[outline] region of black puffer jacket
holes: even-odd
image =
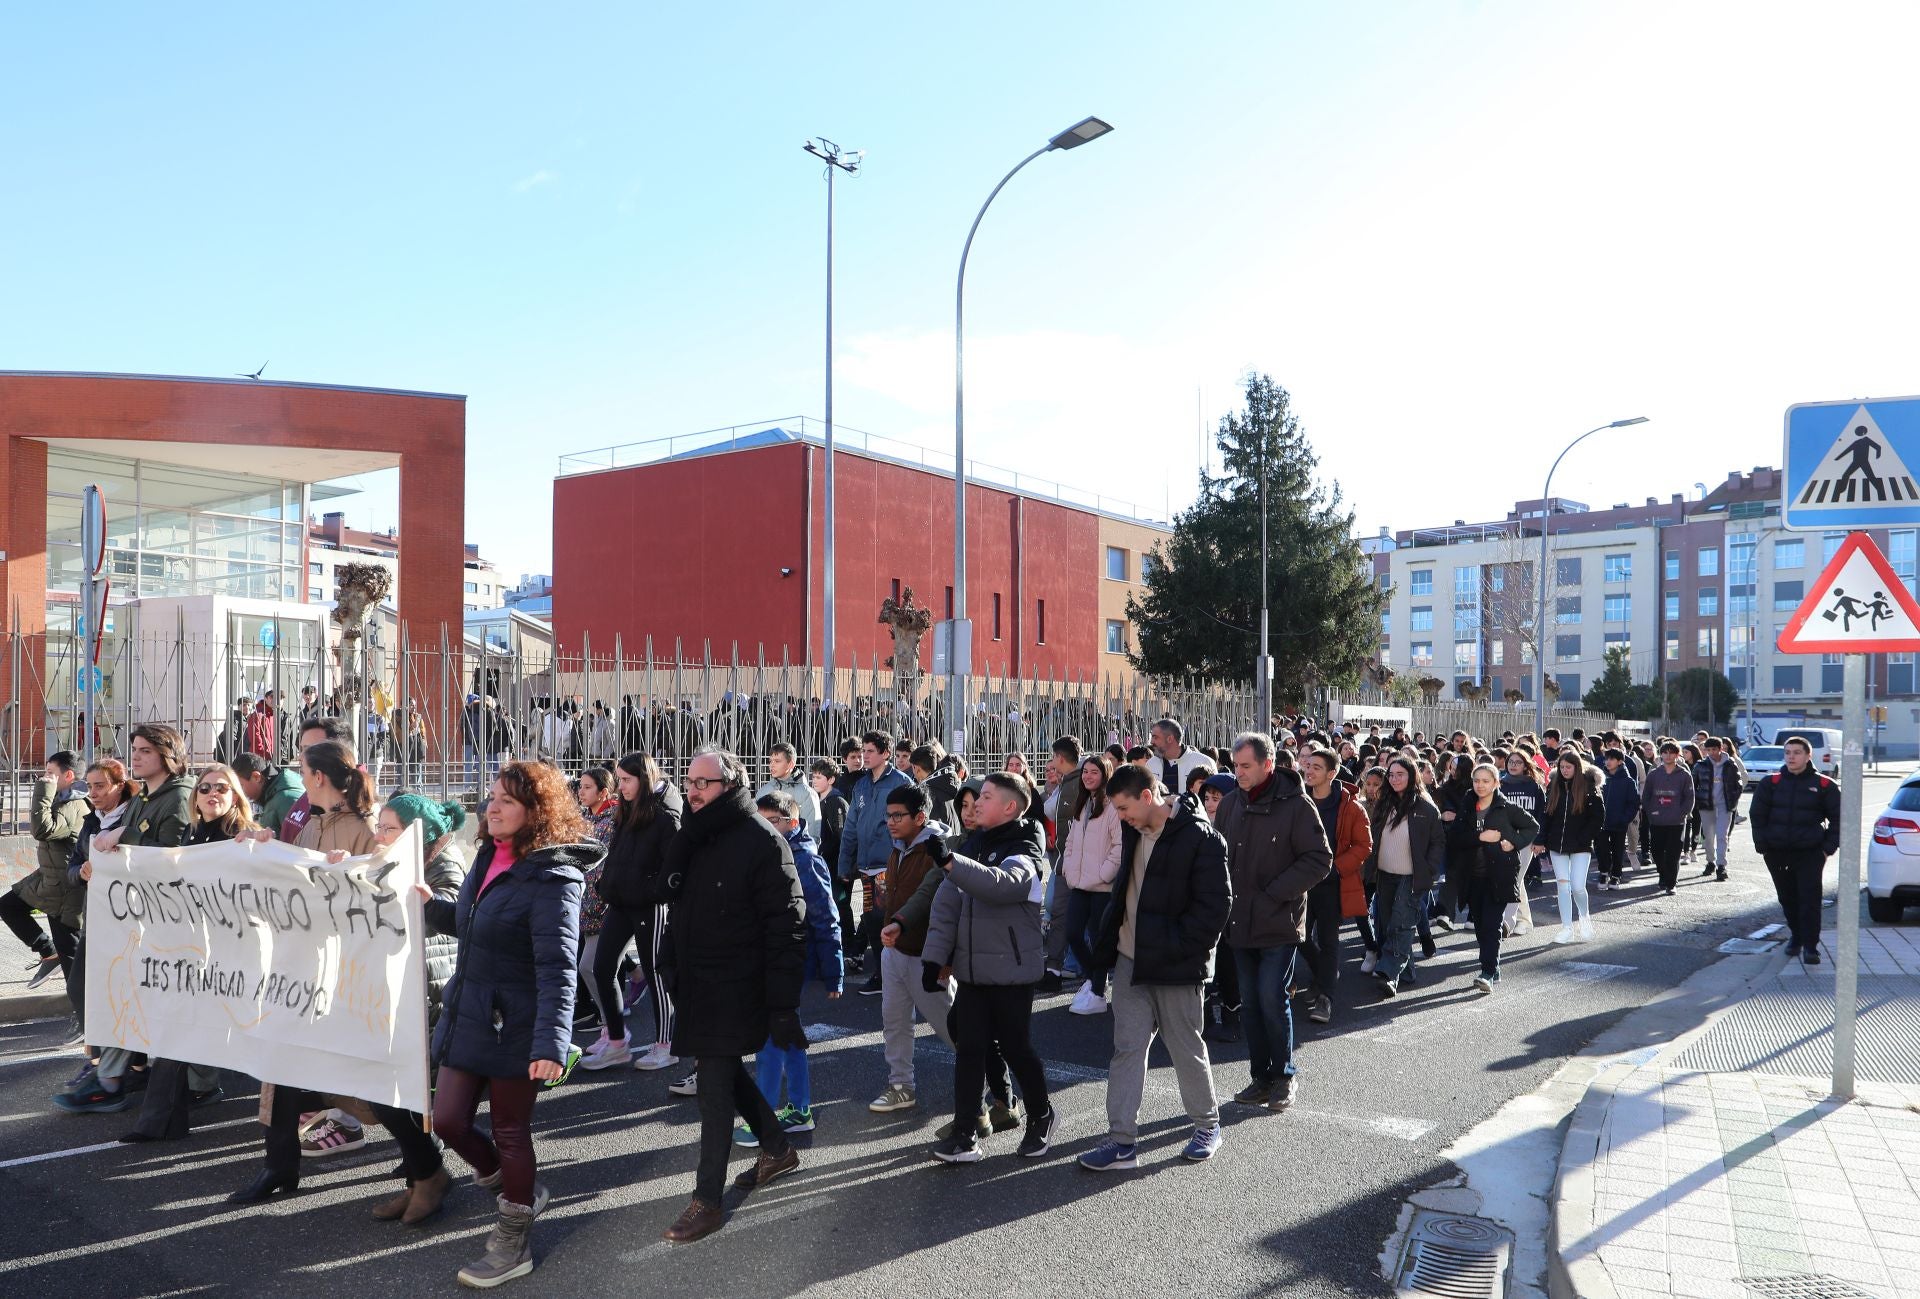
[[[1797,775],[1783,768],[1756,783],[1750,812],[1755,848],[1763,854],[1774,851],[1820,849],[1826,856],[1835,853],[1840,845],[1841,788],[1837,782],[1822,775],[1811,764]]]
[[[607,850],[607,857],[597,884],[597,893],[609,905],[632,911],[667,901],[667,892],[660,877],[669,847],[684,817],[684,800],[670,781],[657,796],[658,805],[650,822],[645,827],[629,831],[615,830]]]
[[[430,1026],[437,1024],[442,1008],[444,993],[456,966],[459,948],[458,941],[450,935],[430,932],[424,942],[429,1021]],[[465,869],[461,860],[455,853],[443,849],[425,865],[425,883],[436,899],[456,904],[464,882]]]
[[[1521,886],[1521,864],[1540,827],[1533,817],[1496,791],[1484,813],[1473,803],[1464,815],[1479,851],[1470,868],[1475,877],[1483,880],[1495,901],[1505,904],[1526,901]],[[1485,831],[1496,831],[1510,847],[1503,848],[1500,842],[1480,842],[1476,836]]]
[[[1569,856],[1593,851],[1595,842],[1603,829],[1605,817],[1604,797],[1596,773],[1584,772],[1581,778],[1586,784],[1580,812],[1573,812],[1572,785],[1556,769],[1543,803],[1545,810],[1540,820],[1539,840],[1549,853]]]
[[[661,883],[673,897],[661,957],[677,1005],[672,1050],[681,1057],[742,1056],[759,1050],[768,1038],[771,1014],[798,1007],[806,960],[805,900],[788,842],[757,814],[753,798],[738,786],[698,810],[688,812],[668,851]]]
[[[434,1032],[432,1060],[481,1076],[525,1079],[532,1060],[563,1061],[569,1045],[577,980],[578,920],[585,873],[604,853],[597,843],[563,844],[537,850],[510,865],[483,893],[479,890],[496,851],[491,840],[480,849],[454,903],[437,897],[424,904],[429,931],[454,935],[460,940],[454,974],[444,993],[443,1009]]]
[[[1236,948],[1265,948],[1306,942],[1306,893],[1332,873],[1332,858],[1323,823],[1297,772],[1276,766],[1267,788],[1253,801],[1238,787],[1226,795],[1216,812],[1215,823],[1228,845],[1232,895],[1228,942]]]
[[[1212,979],[1212,959],[1231,910],[1232,896],[1225,841],[1199,811],[1191,796],[1179,798],[1148,858],[1136,911],[1132,979],[1133,984],[1189,985]],[[1132,882],[1132,864],[1141,836],[1132,826],[1122,826],[1121,867],[1102,926],[1093,939],[1093,960],[1104,970],[1117,964],[1119,936]]]

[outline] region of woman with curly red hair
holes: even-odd
[[[530,1228],[548,1198],[536,1181],[530,1124],[534,1101],[542,1086],[560,1082],[576,1055],[571,1039],[579,944],[579,915],[585,874],[605,854],[588,829],[563,773],[545,762],[511,762],[494,779],[484,813],[486,835],[455,903],[432,898],[424,904],[428,930],[458,937],[457,966],[444,994],[431,1054],[438,1067],[433,1120],[440,1137],[473,1166],[477,1185],[498,1192],[499,1216],[482,1257],[461,1270],[457,1279],[467,1286],[490,1287],[533,1270]],[[473,1117],[483,1096],[489,1099],[492,1140],[473,1128]]]

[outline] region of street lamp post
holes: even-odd
[[[834,180],[837,171],[856,174],[865,151],[843,151],[836,143],[821,137],[802,145],[804,150],[825,162],[827,187],[824,438],[824,485],[823,662],[824,674],[823,703],[831,707],[834,697],[835,647],[836,626],[835,609],[836,596],[834,434],[833,390],[834,386],[834,347],[833,332]]]
[[[947,719],[953,751],[964,752],[965,725],[963,718],[964,678],[971,670],[971,637],[961,633],[966,619],[966,486],[967,482],[964,429],[964,278],[973,239],[991,203],[1013,176],[1038,157],[1051,151],[1072,149],[1111,132],[1111,125],[1096,117],[1088,117],[1052,137],[1047,144],[1022,159],[993,188],[974,219],[965,242],[956,280],[955,496],[954,604],[948,623],[949,677]]]
[[[1542,495],[1538,597],[1534,632],[1535,650],[1534,692],[1536,707],[1535,737],[1544,740],[1545,724],[1545,667],[1548,648],[1546,619],[1548,551],[1552,507],[1551,482],[1561,460],[1576,446],[1594,433],[1648,422],[1646,417],[1632,417],[1611,422],[1589,430],[1570,442],[1553,461],[1548,473]]]

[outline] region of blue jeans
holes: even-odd
[[[787,1103],[796,1109],[804,1111],[811,1109],[810,1076],[805,1047],[785,1048],[775,1046],[770,1037],[757,1054],[757,1083],[768,1104],[777,1111],[780,1107],[780,1091],[783,1077],[786,1085]]]
[[[1381,871],[1376,877],[1375,903],[1381,947],[1376,972],[1383,978],[1396,981],[1413,968],[1419,917],[1424,913],[1428,894],[1414,891],[1411,877]]]
[[[1297,949],[1293,944],[1267,948],[1233,948],[1241,998],[1241,1019],[1249,1051],[1249,1065],[1254,1082],[1266,1084],[1294,1074],[1291,1000],[1288,994]]]

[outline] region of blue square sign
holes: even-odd
[[[1920,524],[1920,480],[1911,466],[1920,466],[1920,398],[1803,403],[1790,407],[1786,415],[1782,513],[1783,526],[1793,530],[1834,531]]]

